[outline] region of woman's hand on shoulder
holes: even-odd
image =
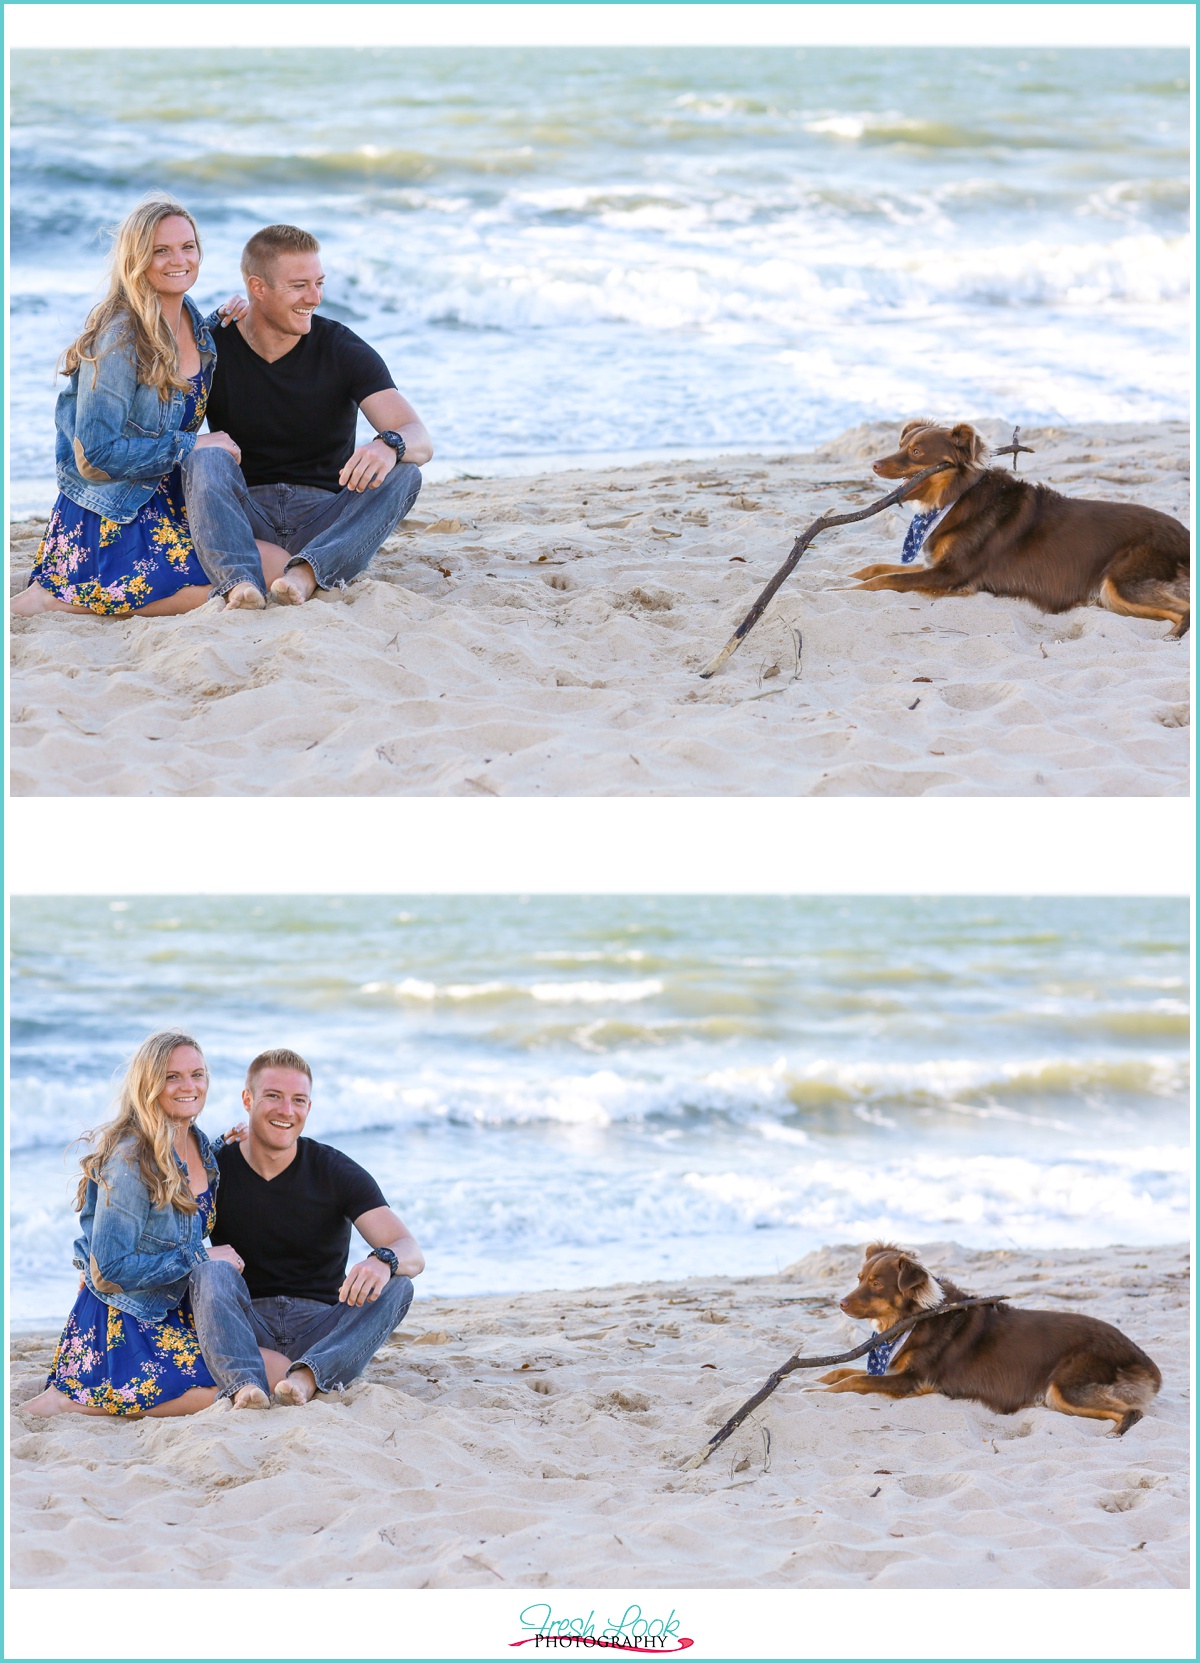
[[[228,1144],[244,1141],[247,1135],[248,1127],[246,1121],[237,1123],[223,1134],[223,1143]]]
[[[245,297],[239,294],[231,296],[217,308],[218,315],[221,319],[221,327],[225,328],[248,313],[249,307],[248,302]]]

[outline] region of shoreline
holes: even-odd
[[[1022,602],[983,595],[939,598],[854,591],[851,574],[865,561],[896,559],[906,522],[891,509],[816,542],[742,649],[711,682],[698,676],[786,555],[794,535],[820,513],[863,507],[883,494],[869,461],[894,444],[899,422],[864,425],[813,451],[429,484],[363,579],[306,605],[231,616],[213,602],[182,618],[97,620],[55,614],[13,621],[13,795],[207,795],[218,776],[225,796],[563,795],[1176,796],[1189,792],[1189,644],[1166,641],[1166,625],[1088,607],[1051,617]],[[1186,423],[1029,429],[1022,473],[1069,493],[1140,502],[1188,518],[1190,437]],[[13,587],[23,586],[40,534],[39,521],[13,522]],[[991,445],[1008,441],[998,424],[978,424]]]
[[[1117,1325],[1156,1359],[1165,1381],[1145,1420],[1118,1442],[1092,1422],[1035,1408],[1000,1417],[978,1404],[932,1396],[894,1404],[805,1391],[793,1375],[701,1469],[681,1466],[789,1354],[848,1350],[864,1336],[835,1306],[857,1276],[861,1246],[821,1247],[775,1276],[682,1279],[553,1293],[416,1300],[407,1321],[348,1390],[300,1409],[236,1416],[224,1403],[186,1420],[124,1423],[67,1415],[40,1422],[14,1411],[11,1531],[14,1586],[106,1585],[118,1553],[130,1587],[173,1585],[519,1587],[1177,1587],[1189,1582],[1189,1272],[1186,1246],[985,1252],[942,1241],[917,1250],[927,1267],[978,1293],[1008,1293],[1035,1308],[1080,1310]],[[14,1396],[34,1396],[54,1338],[12,1337]]]

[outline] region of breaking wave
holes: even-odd
[[[1070,1129],[1079,1110],[1091,1111],[1097,1099],[1129,1097],[1182,1098],[1188,1090],[1189,1068],[1185,1058],[1145,1057],[999,1060],[936,1059],[918,1063],[847,1063],[830,1060],[711,1069],[686,1077],[656,1078],[608,1067],[578,1072],[535,1072],[478,1061],[468,1070],[449,1071],[425,1062],[412,1077],[347,1074],[320,1081],[320,1135],[447,1125],[487,1129],[544,1123],[606,1127],[621,1123],[686,1120],[695,1135],[707,1120],[739,1123],[765,1113],[802,1128],[806,1118],[819,1117],[826,1132],[830,1113],[846,1112],[846,1128],[859,1121],[884,1127],[913,1112],[934,1108],[946,1114]],[[26,1074],[12,1078],[10,1136],[14,1149],[62,1145],[105,1118],[112,1097],[107,1089],[66,1085]],[[237,1088],[216,1077],[203,1123],[214,1135],[239,1114]]]

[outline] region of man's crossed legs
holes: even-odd
[[[334,491],[294,484],[248,486],[231,453],[215,446],[192,450],[182,466],[189,528],[196,553],[213,586],[213,595],[227,596],[227,604],[262,608],[268,588],[276,600],[293,604],[306,600],[316,588],[342,587],[364,570],[382,542],[410,510],[422,486],[420,468],[400,461],[376,488]]]
[[[260,1346],[282,1354],[289,1366],[273,1392],[280,1403],[304,1403],[314,1390],[327,1391],[341,1388],[359,1375],[390,1333],[403,1321],[413,1298],[413,1283],[404,1275],[393,1276],[373,1302],[355,1306],[282,1296],[252,1300],[242,1275],[227,1261],[209,1259],[196,1266],[189,1281],[192,1309],[204,1359],[223,1396],[235,1398],[235,1406],[266,1407],[271,1389]]]

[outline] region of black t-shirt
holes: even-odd
[[[283,357],[269,363],[250,348],[236,324],[216,332],[218,357],[206,413],[210,431],[226,431],[242,450],[241,468],[248,486],[289,482],[339,491],[338,473],[355,447],[357,409],[364,398],[395,386],[385,362],[373,348],[340,323],[314,314],[310,328]]]
[[[335,1304],[345,1275],[352,1221],[368,1211],[388,1205],[376,1182],[362,1167],[340,1151],[301,1136],[294,1159],[277,1177],[268,1181],[254,1171],[237,1143],[220,1149],[217,1158],[220,1171],[216,1218],[210,1237],[214,1245],[232,1245],[245,1261],[244,1277],[252,1299],[288,1295]]]

